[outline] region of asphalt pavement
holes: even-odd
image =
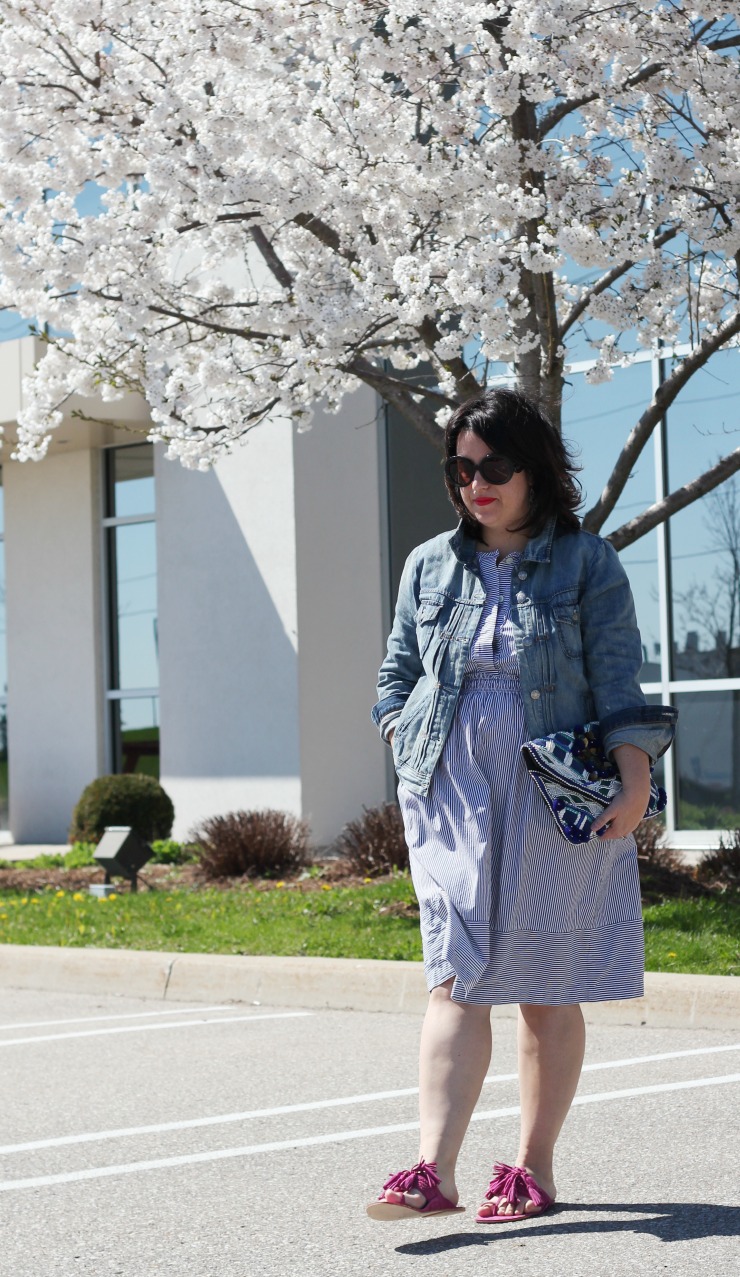
[[[389,1174],[416,1159],[416,1059],[421,1015],[218,1001],[185,1003],[98,993],[4,989],[0,1022],[0,1208],[4,1222],[0,1270],[5,1277],[280,1277],[298,1271],[302,1277],[393,1277],[421,1270],[429,1277],[492,1272],[583,1277],[665,1273],[685,1277],[707,1270],[733,1274],[740,1268],[740,1029],[591,1024],[582,1085],[558,1146],[558,1209],[525,1224],[475,1225],[474,1214],[494,1159],[512,1160],[516,1151],[517,1113],[514,1025],[510,1018],[495,1018],[493,1063],[460,1159],[459,1182],[466,1215],[379,1225],[367,1219],[363,1209]]]

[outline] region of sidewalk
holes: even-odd
[[[114,994],[187,1002],[232,1000],[249,1004],[372,1012],[423,1013],[427,1000],[422,964],[413,962],[291,957],[261,957],[11,945],[0,945],[0,987],[75,993]],[[619,1002],[583,1004],[584,1015],[589,1023],[740,1030],[740,977],[646,973],[644,998]],[[516,1006],[494,1007],[494,1015],[515,1017]]]

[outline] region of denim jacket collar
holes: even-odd
[[[541,532],[529,540],[523,551],[523,559],[539,562],[550,562],[551,550],[556,528],[556,518],[551,517]],[[453,552],[462,564],[477,573],[477,542],[465,531],[462,519],[450,539],[450,545]]]

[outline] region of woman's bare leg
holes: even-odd
[[[456,1161],[491,1059],[490,1007],[454,1003],[450,996],[453,980],[431,991],[422,1031],[420,1051],[420,1156],[427,1162],[436,1162],[440,1183],[438,1191],[455,1204],[459,1201],[455,1178]],[[388,1191],[385,1200],[420,1207],[425,1203],[423,1195],[415,1192],[404,1194]]]
[[[521,1106],[521,1131],[517,1165],[526,1167],[544,1191],[554,1198],[553,1158],[554,1146],[575,1094],[582,1067],[585,1044],[585,1028],[581,1009],[579,1005],[556,1006],[521,1005],[518,1026],[519,1075]],[[527,1198],[512,1206],[505,1198],[494,1198],[491,1203],[484,1203],[481,1213],[510,1214],[521,1211],[536,1213],[538,1208]]]

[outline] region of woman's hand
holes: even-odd
[[[609,840],[624,837],[632,833],[645,815],[650,795],[650,760],[648,755],[636,746],[625,744],[616,747],[613,752],[620,774],[622,789],[607,808],[593,821],[592,832],[597,833],[605,840]]]

